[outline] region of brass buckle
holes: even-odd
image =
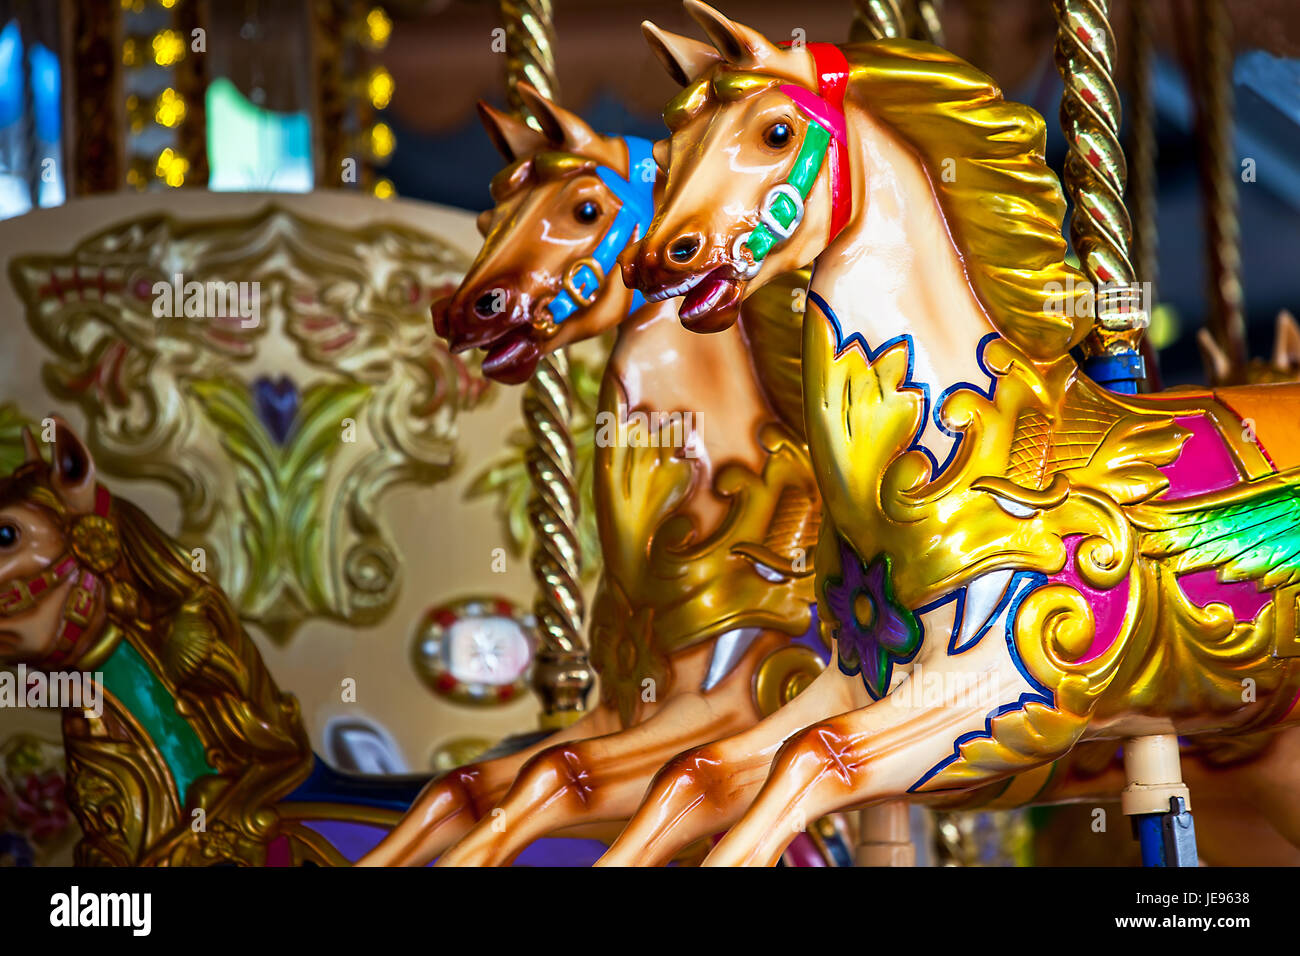
[[[88,627],[90,615],[93,609],[94,589],[84,587],[79,583],[73,587],[64,611],[64,618],[79,627]]]

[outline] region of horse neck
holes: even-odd
[[[887,343],[906,336],[912,342],[913,382],[928,384],[935,397],[955,382],[982,382],[986,377],[977,358],[981,341],[994,330],[975,294],[926,170],[908,148],[871,118],[865,109],[851,101],[846,105],[855,214],[843,231],[817,259],[811,287],[814,305],[826,304],[834,315],[826,317],[838,327],[838,349],[857,335],[871,354]]]

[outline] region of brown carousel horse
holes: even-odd
[[[16,692],[62,707],[69,803],[84,833],[74,855],[80,865],[342,865],[369,848],[409,804],[424,779],[354,778],[335,773],[314,756],[293,697],[278,690],[225,594],[192,569],[192,557],[161,532],[142,511],[98,485],[92,455],[67,425],[56,418],[49,465],[30,433],[25,431],[26,462],[0,481],[0,663],[17,668]],[[95,687],[103,687],[98,706],[87,708]]]
[[[695,0],[686,2],[712,47],[647,27],[651,43],[685,89],[665,113],[673,137],[655,151],[669,175],[656,221],[625,259],[625,276],[651,299],[685,294],[680,314],[687,328],[716,334],[732,325],[742,300],[793,263],[815,260],[802,352],[807,435],[827,514],[816,562],[823,625],[836,642],[838,663],[801,696],[827,695],[820,720],[795,734],[762,725],[677,759],[676,787],[654,787],[619,843],[689,839],[688,810],[708,805],[706,827],[736,821],[706,862],[719,865],[771,863],[805,817],[900,798],[947,801],[981,786],[1039,775],[1083,741],[1276,731],[1296,723],[1300,648],[1294,597],[1300,588],[1300,475],[1293,386],[1258,386],[1131,397],[1105,392],[1081,375],[1069,353],[1093,324],[1077,297],[1088,285],[1064,262],[1059,185],[1042,160],[1043,123],[1030,109],[1006,102],[988,78],[942,49],[906,41],[783,49]],[[918,688],[922,670],[943,686],[933,701]],[[852,683],[852,707],[822,685]],[[989,694],[961,692],[970,677],[987,682]]]
[[[812,603],[810,553],[819,520],[819,504],[801,433],[802,413],[796,369],[803,276],[786,277],[751,304],[738,328],[702,343],[680,327],[672,301],[648,305],[623,284],[614,259],[652,216],[655,169],[649,143],[632,137],[606,137],[521,83],[541,132],[481,104],[482,120],[509,164],[492,182],[495,207],[479,219],[486,242],[455,295],[433,306],[435,329],[457,349],[482,348],[485,374],[506,384],[527,381],[543,353],[618,329],[602,383],[596,427],[595,497],[603,563],[590,629],[591,655],[600,678],[600,703],[576,723],[516,753],[455,770],[430,785],[406,818],[363,864],[419,864],[437,856],[439,865],[504,864],[538,837],[587,825],[627,820],[660,765],[685,748],[749,727],[789,698],[823,667],[815,634],[809,633]],[[792,730],[801,724],[797,698],[780,711]]]

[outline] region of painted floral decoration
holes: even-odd
[[[921,628],[916,615],[896,600],[893,589],[890,557],[882,552],[866,565],[848,542],[841,537],[838,542],[841,572],[839,577],[827,577],[824,588],[826,606],[837,644],[840,670],[848,675],[860,674],[868,691],[874,699],[881,699],[888,689],[894,663],[911,661],[921,643]]]

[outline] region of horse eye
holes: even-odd
[[[574,212],[575,218],[580,222],[584,224],[590,224],[596,222],[600,215],[600,209],[598,205],[591,201],[585,201],[577,206]]]
[[[764,134],[764,141],[770,148],[781,149],[789,145],[793,137],[793,131],[788,123],[778,122],[768,128]]]
[[[18,543],[20,535],[19,528],[13,523],[0,524],[0,548],[7,549],[14,547]]]

